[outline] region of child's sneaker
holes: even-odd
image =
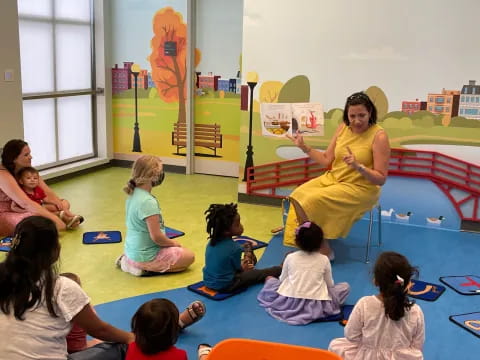
[[[132,275],[139,277],[144,275],[145,273],[145,271],[141,269],[135,267],[130,264],[127,259],[126,256],[122,256],[120,259],[120,267],[122,271],[129,273]]]

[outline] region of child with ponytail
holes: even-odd
[[[408,260],[401,254],[394,252],[384,252],[377,259],[374,270],[374,281],[380,292],[376,295],[367,296],[360,299],[354,308],[345,329],[345,337],[332,340],[329,346],[329,350],[338,354],[345,360],[360,359],[366,360],[370,359],[409,360],[423,359],[422,349],[424,344],[425,330],[423,313],[420,307],[412,302],[407,296],[408,287],[412,276],[417,275],[417,270],[409,264]]]

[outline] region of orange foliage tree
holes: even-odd
[[[182,14],[176,11],[171,7],[166,7],[156,12],[153,18],[153,28],[154,36],[151,41],[151,53],[148,59],[152,69],[152,79],[155,83],[160,98],[169,103],[178,101],[179,105],[178,118],[178,122],[186,122],[186,110],[185,106],[186,94],[186,73],[187,63],[186,59],[187,51],[187,26],[183,19]],[[165,55],[164,50],[165,42],[176,42],[176,56]],[[201,55],[199,50],[195,48],[195,67],[200,61]]]

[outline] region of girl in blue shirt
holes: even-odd
[[[132,175],[124,190],[129,196],[126,201],[126,223],[127,229],[125,245],[125,253],[117,260],[117,264],[123,271],[139,276],[149,272],[178,272],[184,270],[194,262],[194,255],[192,251],[181,246],[179,242],[166,236],[164,222],[158,201],[152,193],[152,189],[162,183],[165,175],[162,163],[158,157],[150,155],[143,155],[136,160],[132,168]]]
[[[262,269],[256,269],[250,259],[246,258],[242,261],[242,246],[235,242],[231,237],[241,235],[244,229],[241,223],[236,204],[230,204],[213,204],[206,210],[207,232],[209,235],[209,242],[206,248],[205,261],[205,266],[203,270],[203,279],[206,286],[211,289],[224,292],[232,292],[238,289],[245,288],[256,283],[263,282],[267,276],[279,277],[282,268],[278,266]]]

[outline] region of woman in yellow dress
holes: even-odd
[[[298,132],[289,138],[306,154],[314,161],[330,169],[320,176],[305,183],[294,190],[290,196],[291,204],[285,231],[285,245],[293,245],[295,222],[302,223],[306,221],[313,221],[323,229],[325,239],[334,239],[347,236],[352,225],[376,204],[380,195],[380,188],[385,182],[387,177],[390,154],[390,148],[387,134],[377,123],[377,110],[368,95],[362,92],[357,92],[348,97],[345,105],[343,118],[344,122],[337,129],[325,152],[316,150],[306,144],[303,138]],[[330,247],[328,241],[324,241],[324,245],[320,250],[323,254],[328,255],[330,259],[334,258],[333,252]]]

